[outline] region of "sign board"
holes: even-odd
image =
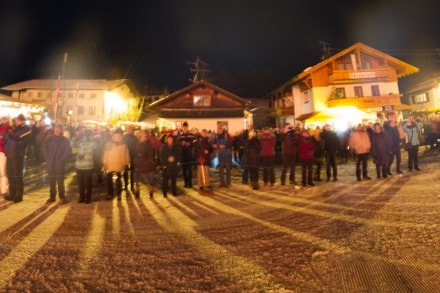
[[[352,79],[371,78],[376,78],[376,72],[353,72],[349,74],[351,80]]]
[[[385,106],[380,106],[376,107],[364,108],[362,110],[368,113],[381,112],[390,111],[394,110],[394,105],[389,105]]]

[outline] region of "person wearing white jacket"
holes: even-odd
[[[415,121],[414,117],[410,116],[407,121],[403,126],[403,129],[406,135],[408,143],[407,151],[408,153],[408,170],[411,171],[413,170],[420,171],[418,157],[419,146],[420,144],[419,137],[419,133],[421,128],[419,123]]]
[[[90,203],[92,194],[92,187],[94,164],[94,155],[96,148],[96,143],[92,139],[92,134],[91,130],[86,130],[80,140],[78,144],[78,149],[77,158],[75,162],[75,167],[77,174],[78,183],[79,191],[79,203]]]
[[[112,141],[106,144],[104,149],[103,160],[103,165],[107,175],[107,199],[113,199],[114,194],[113,181],[113,177],[116,176],[116,189],[118,200],[121,200],[121,194],[122,190],[121,177],[126,167],[130,162],[129,151],[127,145],[123,142],[122,137],[122,130],[116,129],[112,135]]]
[[[370,138],[368,133],[363,125],[359,124],[354,132],[350,135],[349,142],[349,148],[353,151],[356,156],[356,176],[358,181],[367,180],[372,179],[368,175],[368,171],[367,166],[369,155],[371,149],[371,145]],[[361,175],[361,171],[360,166],[362,162],[362,178]]]

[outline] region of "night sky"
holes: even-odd
[[[115,77],[132,79],[138,89],[149,88],[165,88],[175,90],[188,85],[191,75],[188,62],[194,61],[198,56],[210,66],[210,76],[226,75],[230,77],[268,75],[273,83],[279,85],[308,67],[318,63],[322,55],[320,41],[330,42],[333,48],[341,50],[359,41],[380,50],[392,50],[392,55],[423,69],[438,66],[439,54],[433,54],[435,48],[440,48],[440,28],[438,24],[440,9],[440,0],[307,1],[281,0],[226,0],[220,1],[178,0],[72,1],[44,1],[2,0],[0,10],[0,86],[29,79],[40,78],[56,78],[61,72],[64,52],[69,52],[69,57],[65,72],[65,78],[104,78]]]

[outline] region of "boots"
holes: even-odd
[[[383,178],[387,178],[388,176],[388,171],[386,167],[383,167],[382,170],[382,176]]]
[[[255,190],[259,190],[260,189],[259,186],[258,182],[252,182],[252,189]]]
[[[153,198],[154,188],[153,186],[150,186],[148,187],[149,191],[149,197],[152,198]]]
[[[140,196],[140,188],[138,183],[136,183],[135,187],[134,185],[134,190],[133,192],[135,196],[135,198],[139,198]]]

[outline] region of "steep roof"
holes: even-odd
[[[17,91],[29,89],[52,89],[58,87],[58,81],[60,89],[68,89],[91,90],[109,90],[118,87],[130,81],[127,79],[110,80],[100,79],[64,79],[60,80],[56,79],[35,79],[31,80],[25,81],[6,86],[0,89],[7,91]]]
[[[198,81],[200,82],[193,83],[186,87],[175,92],[156,101],[147,106],[149,107],[147,108],[152,108],[157,106],[178,96],[182,94],[200,86],[204,86],[215,90],[229,97],[242,103],[247,104],[251,102],[234,94],[213,84],[206,81]]]

